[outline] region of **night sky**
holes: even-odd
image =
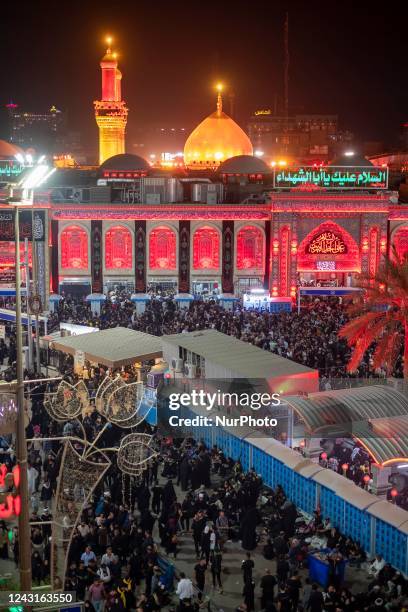
[[[290,35],[290,75],[289,106],[292,113],[331,113],[339,115],[341,127],[352,129],[362,140],[396,140],[401,123],[408,120],[407,54],[406,35],[407,14],[403,2],[383,3],[379,10],[374,2],[311,2],[287,3],[268,1],[163,1],[95,2],[88,0],[64,2],[44,2],[40,1],[2,6],[0,42],[3,60],[0,102],[2,107],[11,99],[27,110],[39,111],[54,105],[68,112],[70,128],[81,130],[85,146],[96,139],[92,101],[100,97],[99,61],[104,51],[104,36],[110,32],[115,38],[115,48],[120,52],[119,65],[123,73],[123,93],[130,109],[128,130],[131,135],[145,124],[184,126],[189,129],[213,110],[215,105],[214,83],[220,79],[235,91],[237,120],[244,126],[255,108],[273,106],[274,97],[283,98],[283,28],[285,9],[289,9]],[[4,114],[0,130],[4,134]]]

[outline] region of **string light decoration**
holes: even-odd
[[[106,403],[106,409],[104,413],[105,418],[112,423],[124,428],[137,427],[144,419],[144,415],[138,416],[138,408],[143,397],[144,387],[143,383],[136,382],[120,386],[110,393],[108,400]]]
[[[141,477],[151,461],[158,454],[153,447],[153,436],[145,433],[129,433],[122,438],[118,447],[100,449],[97,443],[108,426],[112,424],[124,429],[133,428],[142,423],[144,416],[138,414],[144,392],[143,383],[127,383],[119,376],[113,379],[107,375],[97,390],[94,404],[89,395],[85,383],[81,381],[75,385],[62,381],[54,394],[48,394],[45,401],[46,408],[51,417],[59,422],[75,421],[82,433],[82,439],[76,435],[63,436],[64,449],[60,468],[52,535],[51,582],[54,589],[61,589],[65,583],[68,554],[73,533],[80,520],[81,514],[96,488],[112,464],[107,454],[113,453],[116,455],[118,469],[122,471],[122,483],[129,480],[129,503],[132,504],[132,481]],[[94,440],[88,440],[82,422],[82,418],[96,409],[106,421]]]
[[[124,437],[121,441],[117,456],[117,464],[120,470],[130,476],[140,477],[149,464],[151,459],[157,454],[152,446],[153,439],[151,435],[140,433],[131,433]]]
[[[89,396],[88,391],[84,382],[80,381],[76,385],[72,385],[66,381],[61,381],[55,394],[47,394],[45,399],[44,406],[51,418],[61,422],[78,418],[89,403]]]
[[[63,588],[65,581],[65,575],[67,567],[68,554],[74,529],[78,524],[84,507],[90,500],[95,489],[111,465],[109,458],[100,451],[97,460],[89,461],[83,458],[74,448],[70,440],[66,440],[60,466],[59,479],[56,495],[56,501],[53,518],[51,546],[51,582],[53,589]]]

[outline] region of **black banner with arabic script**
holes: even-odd
[[[45,239],[45,211],[41,210],[23,210],[19,209],[19,220],[20,240],[22,241],[26,238],[31,241],[34,234],[34,240],[42,243]],[[11,210],[1,209],[0,212],[0,241],[14,241],[15,237],[14,227],[16,210],[12,209]]]

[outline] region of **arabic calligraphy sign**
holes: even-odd
[[[15,178],[19,176],[22,172],[24,170],[24,166],[20,163],[14,160],[2,160],[0,163],[0,181],[9,178]]]
[[[347,251],[347,247],[342,238],[333,232],[329,231],[325,231],[320,234],[313,239],[309,244],[307,248],[307,253],[312,254],[334,255],[346,253]]]
[[[276,170],[274,172],[274,187],[285,189],[307,189],[311,187],[316,187],[330,189],[365,189],[388,189],[388,168],[366,167],[350,167],[332,166],[322,167],[304,166],[299,168]]]

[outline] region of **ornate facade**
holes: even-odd
[[[361,272],[374,274],[386,253],[391,253],[393,245],[400,254],[408,251],[408,207],[393,203],[395,193],[388,191],[371,193],[277,192],[272,190],[265,193],[264,201],[233,204],[174,203],[121,205],[53,203],[52,192],[37,194],[35,206],[48,219],[47,238],[50,246],[45,255],[44,269],[49,270],[50,285],[46,292],[105,292],[116,286],[124,286],[134,292],[144,292],[150,287],[172,288],[176,291],[196,293],[232,293],[239,295],[251,288],[264,287],[274,296],[295,297],[299,284],[311,282],[352,286]],[[0,261],[7,259],[10,235],[6,232],[0,245]]]

